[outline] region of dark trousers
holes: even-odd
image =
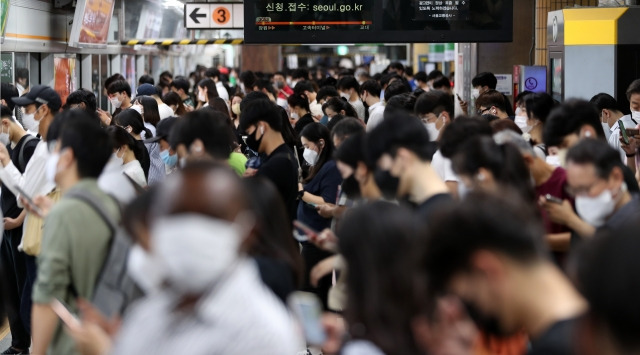
[[[304,277],[305,275],[304,284],[302,290],[306,292],[310,292],[316,294],[322,303],[325,310],[328,310],[328,292],[332,285],[332,275],[330,274],[319,280],[318,287],[313,287],[310,282],[310,274],[312,269],[322,260],[333,255],[333,253],[328,252],[317,247],[311,243],[307,242],[302,242],[302,256],[305,264]]]
[[[30,346],[30,336],[29,327],[24,322],[23,311],[22,307],[27,277],[26,259],[27,255],[17,250],[22,237],[22,226],[12,230],[4,231],[2,242],[0,248],[0,261],[5,274],[6,281],[3,290],[7,297],[6,306],[10,329],[12,336],[12,347],[19,349],[28,349]]]

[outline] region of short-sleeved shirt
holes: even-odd
[[[544,183],[535,187],[536,197],[545,196],[548,194],[563,200],[569,200],[573,207],[574,204],[574,198],[568,194],[567,189],[568,183],[565,168],[557,167],[553,172],[550,178]],[[542,217],[546,232],[552,234],[571,232],[570,229],[563,225],[552,222],[544,208],[539,208]]]
[[[304,190],[311,194],[322,197],[325,202],[330,203],[336,203],[339,187],[342,182],[342,178],[334,160],[329,160],[322,166],[314,178],[308,183],[304,185]],[[299,200],[297,214],[297,219],[306,224],[316,231],[320,231],[331,226],[331,218],[325,218],[319,215],[315,207]]]
[[[256,175],[268,178],[277,188],[284,202],[291,221],[295,218],[296,214],[298,183],[298,164],[292,151],[286,144],[283,144],[275,149],[270,155],[265,158]]]
[[[436,172],[442,179],[443,181],[458,182],[458,177],[454,172],[452,168],[452,163],[451,159],[444,157],[439,149],[434,153],[432,158],[431,165]]]
[[[599,228],[599,230],[604,229],[615,229],[621,227],[630,222],[636,220],[640,220],[640,195],[636,194],[632,194],[632,198],[630,202],[623,206],[621,208],[608,218],[604,225]]]
[[[303,129],[309,124],[314,123],[313,117],[312,117],[310,113],[308,113],[300,118],[296,123],[294,127],[294,129],[298,135],[300,135]]]
[[[74,293],[79,297],[90,300],[93,296],[93,291],[108,251],[108,247],[112,234],[106,223],[94,209],[78,199],[64,197],[54,205],[44,222],[41,254],[37,258],[38,272],[32,295],[35,304],[47,304],[56,298],[67,304],[72,312],[77,312],[77,308]],[[115,200],[100,190],[95,179],[83,179],[70,189],[69,193],[76,191],[85,191],[96,197],[115,220],[119,220],[119,208]],[[56,329],[48,350],[49,354],[77,354],[73,341],[59,324]]]
[[[11,149],[10,145],[7,145],[7,149],[10,155],[13,165],[17,168],[20,173],[24,174],[26,166],[34,152],[39,141],[39,139],[32,139],[27,142],[28,137],[35,138],[26,134],[25,136],[21,138],[13,149]],[[0,197],[1,201],[2,213],[4,217],[17,218],[23,210],[19,207],[18,207],[15,195],[2,183],[1,193]],[[23,161],[24,165],[20,167],[20,160],[19,158],[21,149],[23,152]]]
[[[240,176],[242,177],[246,170],[245,164],[246,166],[247,158],[243,154],[235,152],[232,152],[228,160],[228,163],[233,170]]]

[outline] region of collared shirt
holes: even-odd
[[[248,260],[242,260],[229,276],[206,294],[192,310],[175,310],[180,297],[167,288],[152,294],[131,307],[124,321],[111,353],[120,355],[135,354],[194,354],[257,354],[272,355],[297,354],[304,350],[304,346],[283,304],[262,282],[255,264]]]
[[[34,304],[48,304],[56,298],[67,304],[72,312],[77,312],[76,297],[71,292],[72,287],[77,292],[77,296],[88,300],[92,299],[95,285],[107,254],[112,234],[109,228],[97,211],[78,199],[64,197],[53,206],[44,222],[41,253],[37,258],[38,272],[32,295]],[[115,200],[100,190],[95,179],[83,179],[72,187],[68,192],[81,191],[89,193],[96,197],[115,220],[119,220],[119,209]],[[48,349],[48,354],[77,354],[73,340],[64,330],[61,322],[57,327]]]
[[[320,105],[315,99],[314,101],[310,103],[310,110],[313,117],[315,118],[319,116],[324,116],[323,110],[322,109],[322,105]]]
[[[349,102],[356,112],[357,115],[360,120],[364,121],[365,117],[365,109],[364,105],[360,99],[358,99],[354,101],[349,101]]]
[[[431,165],[436,172],[446,183],[447,181],[454,182],[460,182],[457,176],[454,172],[452,168],[452,161],[449,159],[443,156],[439,149],[434,153],[432,158]]]
[[[626,160],[626,155],[625,151],[621,148],[620,137],[620,130],[619,123],[617,120],[614,125],[610,129],[611,134],[608,141],[609,145],[620,152],[622,162],[626,164],[627,158]],[[630,115],[626,115],[620,118],[626,128],[635,128],[639,123],[634,121]]]
[[[366,131],[368,132],[372,130],[383,121],[384,115],[385,107],[382,102],[378,102],[369,107],[369,118],[367,124]]]
[[[226,101],[224,102],[229,102],[229,94],[225,87],[221,81],[217,81],[219,82],[216,82],[216,87],[219,97]]]
[[[106,193],[114,197],[123,205],[125,205],[132,201],[137,195],[136,191],[130,180],[125,177],[123,173],[123,166],[121,165],[119,160],[112,156],[110,160],[107,163],[98,180],[99,187]]]
[[[158,143],[145,143],[145,146],[149,154],[150,164],[148,178],[148,184],[151,185],[164,181],[166,177],[166,172],[165,165],[160,155],[160,147]],[[140,186],[146,186],[145,184]]]

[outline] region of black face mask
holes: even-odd
[[[377,168],[374,174],[374,179],[376,184],[381,191],[383,196],[388,199],[392,199],[396,198],[397,193],[399,185],[399,178],[393,177],[389,171],[378,169]]]
[[[494,316],[489,316],[484,314],[474,305],[468,302],[462,301],[469,316],[474,322],[478,328],[487,334],[499,337],[507,337],[514,334],[504,330],[501,326],[499,320]]]
[[[356,199],[360,197],[361,195],[360,187],[358,182],[355,178],[353,174],[344,180],[342,184],[342,192],[344,192],[349,199]]]
[[[264,133],[259,140],[256,139],[256,135],[258,130],[257,126],[253,133],[249,135],[245,138],[245,142],[248,148],[256,152],[258,152],[261,142],[264,136]]]

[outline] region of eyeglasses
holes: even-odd
[[[489,108],[491,107],[485,109],[481,109],[480,114],[481,115],[483,115],[492,108]]]

